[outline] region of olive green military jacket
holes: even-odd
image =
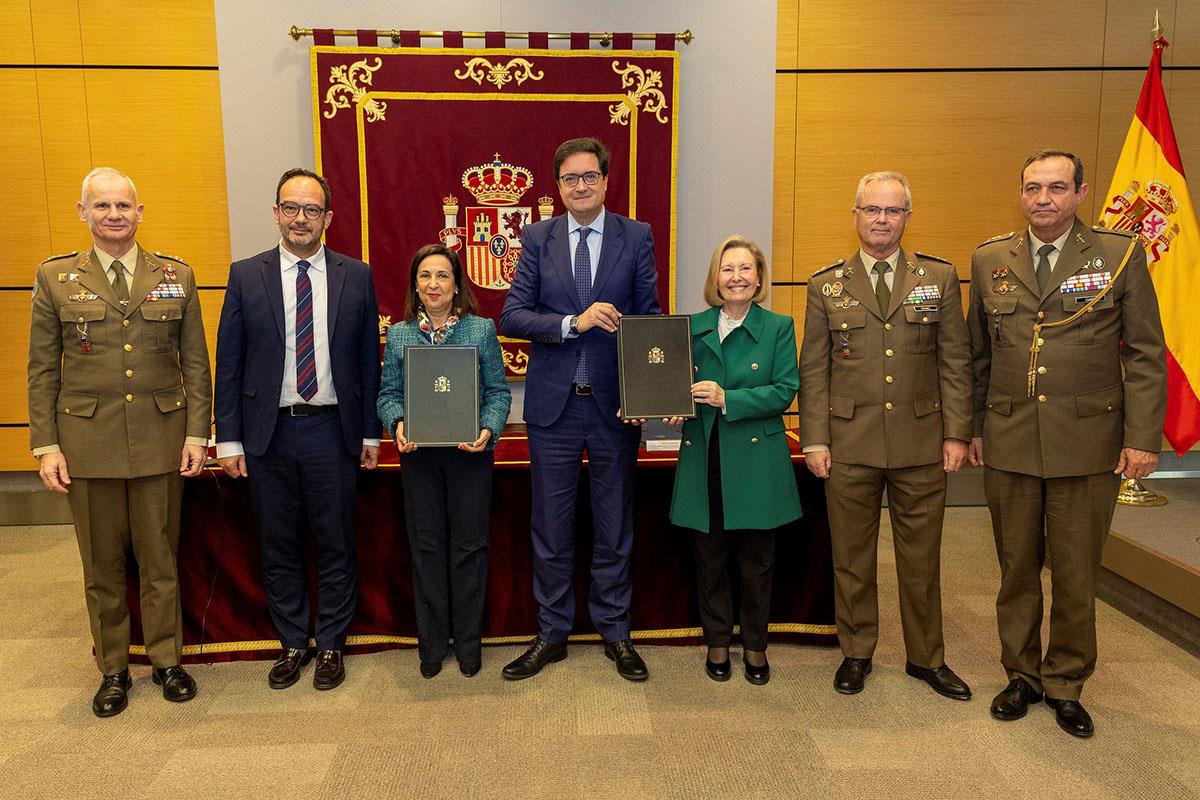
[[[1026,231],[999,237],[982,244],[974,253],[968,318],[974,373],[974,434],[984,438],[984,462],[997,469],[1044,477],[1078,476],[1114,470],[1122,446],[1155,452],[1160,449],[1167,388],[1164,339],[1155,292],[1140,243],[1134,246],[1127,266],[1093,310],[1069,325],[1042,329],[1032,392],[1029,371],[1034,323],[1051,323],[1068,318],[1110,283],[1132,240],[1130,235],[1086,226],[1077,218],[1044,291],[1039,291]]]
[[[804,334],[800,363],[800,436],[802,445],[829,444],[833,461],[882,468],[901,468],[941,462],[944,438],[971,439],[971,377],[968,340],[957,273],[949,262],[901,249],[887,313],[881,313],[873,287],[859,255],[816,272],[809,280]]]
[[[752,304],[741,325],[730,332],[722,343],[717,328],[719,309],[712,308],[691,317],[693,363],[696,380],[714,380],[725,392],[725,413],[709,404],[697,404],[697,417],[685,422],[670,512],[673,524],[705,532],[709,532],[708,447],[714,428],[718,430],[722,500],[725,530],[772,529],[799,518],[802,513],[782,415],[796,396],[798,384],[794,320]]]
[[[186,435],[208,440],[210,434],[212,391],[207,347],[193,272],[184,262],[148,253],[139,245],[128,306],[121,305],[94,251],[47,260],[37,270],[32,303],[28,376],[28,396],[31,449],[59,444],[73,478],[132,478],[178,471]]]

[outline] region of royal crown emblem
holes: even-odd
[[[665,352],[660,348],[656,346],[651,348],[648,353],[648,364],[661,364],[665,363]]]
[[[496,153],[492,162],[468,168],[462,174],[461,183],[471,194],[478,205],[467,207],[459,225],[459,200],[451,194],[443,198],[444,227],[437,237],[447,246],[461,254],[465,271],[473,284],[485,289],[504,290],[510,286],[520,254],[520,238],[523,227],[534,221],[532,206],[519,206],[522,196],[535,184],[531,169],[502,161],[500,154]],[[538,219],[547,219],[553,215],[554,203],[552,196],[538,197]]]
[[[1144,188],[1139,181],[1133,180],[1124,194],[1113,197],[1100,221],[1101,226],[1113,230],[1137,233],[1148,255],[1151,264],[1157,262],[1170,247],[1172,241],[1180,232],[1179,224],[1170,222],[1179,207],[1169,185],[1159,180],[1151,180]]]
[[[438,376],[434,382],[434,393],[447,393],[451,391],[451,385],[449,379],[445,376]]]

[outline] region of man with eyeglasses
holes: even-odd
[[[524,404],[530,453],[533,491],[531,529],[534,553],[534,591],[538,606],[539,633],[525,653],[502,669],[510,681],[531,677],[549,663],[566,658],[566,640],[574,625],[574,519],[582,455],[587,452],[594,537],[589,605],[592,622],[605,641],[605,652],[624,679],[644,681],[649,672],[630,641],[631,557],[633,533],[633,489],[640,432],[617,417],[619,401],[615,334],[622,314],[658,314],[657,278],[650,227],[603,208],[609,173],[609,153],[598,139],[582,138],[562,142],[554,156],[554,173],[567,213],[523,228],[521,257],[499,321],[503,334],[532,341]]]
[[[833,680],[838,693],[853,694],[863,690],[878,639],[877,545],[882,495],[886,488],[895,555],[908,675],[923,681],[944,697],[969,700],[970,688],[945,664],[940,591],[940,549],[948,473],[959,470],[966,458],[971,429],[969,348],[956,269],[947,261],[902,249],[899,243],[912,212],[911,191],[904,175],[878,171],[860,179],[852,212],[861,245],[856,255],[817,271],[810,279],[800,368],[800,437],[809,470],[825,481],[835,574],[835,612],[843,660]]]
[[[1045,697],[1063,731],[1084,739],[1094,734],[1094,723],[1080,702],[1082,687],[1096,665],[1095,592],[1121,474],[1140,479],[1155,471],[1166,409],[1166,355],[1158,305],[1143,246],[1136,236],[1085,225],[1075,213],[1088,191],[1081,159],[1065,151],[1046,150],[1031,154],[1021,170],[1020,200],[1029,228],[990,239],[974,252],[968,321],[975,374],[973,464],[984,465],[984,484],[1001,571],[1001,583],[996,604],[1002,663],[1010,683],[990,705],[994,718],[1011,722],[1026,715],[1028,707]],[[1042,654],[1043,598],[1041,574],[1048,553],[1052,564],[1049,639]]]
[[[355,523],[356,483],[359,466],[374,470],[379,456],[379,426],[375,411],[380,375],[378,312],[371,270],[367,264],[323,247],[322,236],[332,219],[329,187],[321,175],[297,167],[284,173],[278,183],[273,215],[282,237],[277,247],[231,265],[218,331],[215,384],[215,412],[218,463],[230,477],[247,477],[260,529],[263,571],[269,609],[283,648],[268,674],[269,687],[282,690],[296,683],[310,658],[309,639],[314,637],[318,657],[312,685],[318,689],[335,689],[346,677],[342,652],[356,603]],[[302,531],[309,529],[316,540],[319,606],[311,632]]]
[[[45,260],[36,273],[32,305],[28,374],[30,441],[45,487],[67,495],[79,546],[96,663],[104,678],[91,703],[95,716],[108,718],[125,710],[132,681],[129,671],[130,615],[126,599],[126,554],[131,548],[138,563],[141,617],[146,655],[153,665],[152,680],[170,702],[190,701],[197,693],[196,681],[181,667],[182,633],[177,567],[182,478],[199,475],[205,464],[211,414],[210,370],[195,277],[190,267],[175,257],[145,251],[135,238],[144,211],[131,178],[114,169],[101,166],[85,176],[77,212],[92,234],[91,248]]]

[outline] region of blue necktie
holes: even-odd
[[[309,261],[301,260],[297,262],[296,297],[295,345],[296,359],[296,386],[298,394],[306,400],[311,400],[317,391],[317,378],[315,362],[313,320],[312,287],[306,270],[310,267]]]
[[[587,237],[592,231],[587,227],[580,227],[579,232],[579,241],[575,250],[574,259],[574,274],[577,293],[581,308],[585,310],[591,303],[591,296],[592,284],[590,250],[587,244]],[[586,354],[581,345],[580,355],[574,377],[574,383],[580,386],[589,386],[589,381]]]

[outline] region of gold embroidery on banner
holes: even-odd
[[[669,121],[663,114],[666,107],[666,100],[660,88],[662,84],[662,74],[660,70],[644,69],[630,62],[624,69],[619,67],[618,61],[614,60],[611,67],[622,79],[622,88],[627,89],[627,102],[616,103],[609,106],[611,122],[615,124],[627,125],[633,110],[639,108],[644,112],[653,114],[658,122],[665,124]]]
[[[393,324],[390,315],[378,314],[378,327],[381,340],[385,340],[388,328]]]
[[[325,102],[331,107],[322,115],[328,119],[332,119],[340,108],[350,108],[352,104],[361,104],[368,122],[380,121],[385,119],[386,104],[368,96],[366,87],[372,86],[373,73],[382,67],[382,60],[376,56],[374,66],[369,65],[365,58],[350,65],[338,65],[331,68],[329,81],[331,85],[325,94]]]
[[[476,57],[464,62],[465,69],[454,73],[455,77],[461,80],[473,79],[480,87],[485,79],[499,89],[503,89],[505,85],[513,81],[519,86],[527,80],[541,80],[545,73],[541,71],[534,73],[532,61],[522,58],[514,58],[503,64],[493,64],[483,57]]]
[[[525,375],[527,371],[529,358],[527,353],[523,351],[519,351],[503,350],[502,354],[505,367],[511,372],[517,375]]]

